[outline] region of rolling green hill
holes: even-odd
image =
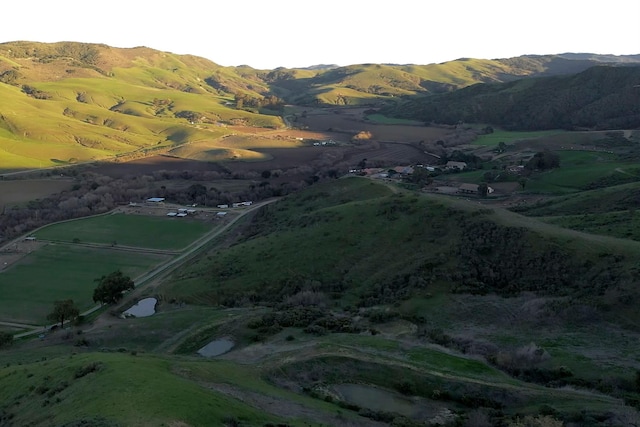
[[[36,168],[103,159],[132,152],[154,150],[159,151],[182,143],[214,138],[229,133],[225,126],[244,125],[274,128],[284,126],[281,117],[261,114],[252,105],[271,98],[304,105],[367,105],[378,106],[407,97],[444,93],[479,83],[507,82],[517,78],[574,73],[605,61],[635,61],[634,57],[597,57],[568,59],[557,56],[532,56],[493,60],[461,59],[440,64],[418,65],[367,64],[313,69],[294,69],[258,70],[248,67],[222,67],[206,59],[190,55],[178,55],[143,47],[124,49],[95,44],[64,42],[57,43],[11,42],[0,45],[0,161],[7,168]],[[244,108],[236,109],[237,97],[245,98]],[[518,83],[511,91],[522,92],[524,83]],[[592,109],[609,107],[592,105]],[[607,104],[618,99],[609,97]]]
[[[449,199],[401,192],[396,194],[386,187],[366,179],[351,178],[321,185],[263,209],[245,231],[245,241],[215,256],[204,258],[183,272],[166,287],[167,298],[184,299],[188,301],[235,305],[251,293],[253,300],[275,305],[304,288],[306,282],[349,305],[370,306],[425,295],[433,285],[444,286],[449,292],[496,293],[507,295],[530,291],[549,295],[598,296],[610,289],[633,287],[633,255],[640,250],[640,246],[623,240],[599,239],[534,222],[525,227],[522,218],[503,210],[477,209],[470,205],[457,205]],[[617,273],[614,278],[607,272],[613,264],[598,261],[614,259]]]
[[[525,416],[556,425],[602,426],[627,424],[639,418],[636,355],[638,351],[638,242],[576,232],[499,208],[482,206],[463,199],[415,192],[365,178],[353,177],[322,182],[263,207],[220,242],[156,286],[143,289],[134,297],[156,296],[159,312],[151,317],[124,320],[106,313],[97,321],[47,335],[43,340],[17,342],[12,349],[0,351],[0,420],[8,425],[188,425],[263,426],[284,425],[369,426],[374,424],[416,426],[442,419],[442,425],[514,425]],[[222,356],[205,360],[195,352],[220,337],[234,340],[235,348]],[[567,196],[558,206],[587,203]],[[617,200],[614,189],[605,189],[608,195]],[[111,309],[116,314],[125,306]]]
[[[35,168],[103,159],[126,153],[174,146],[185,142],[216,138],[227,133],[226,126],[236,124],[270,127],[283,126],[280,118],[233,109],[226,104],[230,101],[229,93],[220,93],[204,81],[223,67],[202,58],[161,52],[146,48],[118,49],[102,45],[75,43],[58,43],[50,44],[17,42],[0,44],[0,91],[2,98],[0,105],[0,162],[4,167]]]

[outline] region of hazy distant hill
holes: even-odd
[[[574,129],[578,128],[597,129],[636,128],[640,126],[640,66],[597,66],[574,75],[524,79],[508,83],[476,85],[451,93],[413,99],[386,112],[390,114],[430,122],[453,124],[460,122],[487,123],[515,130],[552,129]]]

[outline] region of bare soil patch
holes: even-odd
[[[138,175],[151,174],[154,172],[165,170],[206,171],[214,171],[223,172],[224,170],[221,166],[215,163],[204,162],[192,160],[188,160],[172,157],[159,155],[148,157],[127,162],[115,163],[100,163],[93,166],[92,171],[104,175],[119,178],[129,175]]]
[[[47,243],[36,241],[18,240],[5,245],[0,250],[0,272],[4,271],[24,257],[46,244]]]
[[[42,179],[14,180],[0,181],[0,209],[12,205],[26,202],[37,199],[46,197],[59,192],[69,189],[73,184],[73,180],[69,179],[59,179]]]
[[[315,110],[308,112],[306,118],[300,118],[300,122],[306,126],[312,131],[339,132],[354,135],[361,131],[368,131],[372,133],[372,139],[380,141],[401,142],[405,142],[436,141],[451,132],[449,129],[414,125],[394,125],[370,123],[364,120],[363,115],[363,109],[339,109],[325,110]]]

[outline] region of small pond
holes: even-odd
[[[227,338],[223,338],[212,341],[203,347],[198,350],[198,354],[199,354],[205,357],[213,357],[221,355],[229,351],[234,347],[235,343],[231,339]]]
[[[135,305],[130,308],[123,313],[125,316],[142,317],[147,317],[155,314],[155,307],[157,303],[157,298],[146,298],[141,300]]]

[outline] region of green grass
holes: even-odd
[[[555,169],[537,174],[531,177],[527,182],[525,190],[532,192],[559,194],[572,193],[587,189],[591,186],[604,186],[620,184],[632,180],[640,180],[640,176],[636,176],[638,171],[637,163],[618,161],[615,155],[601,152],[579,151],[557,151],[560,157],[560,167]]]
[[[493,133],[481,135],[473,142],[473,145],[479,145],[493,147],[497,147],[500,142],[508,144],[521,140],[535,138],[545,137],[562,133],[565,132],[560,130],[538,131],[505,131],[496,129]]]
[[[184,363],[179,369],[171,360],[145,355],[132,356],[126,353],[92,353],[54,359],[26,365],[0,368],[0,396],[1,408],[13,415],[12,422],[18,425],[60,425],[74,421],[93,420],[87,425],[99,425],[99,421],[116,423],[120,425],[152,426],[167,425],[223,425],[233,419],[243,425],[256,426],[284,421],[237,400],[211,390],[205,385],[181,376],[178,372],[188,368],[206,364],[209,371],[224,370],[244,371],[244,368],[233,365],[217,366],[206,362]],[[300,426],[302,422],[291,420],[291,425]],[[78,377],[83,370],[88,374]]]
[[[54,300],[73,299],[82,311],[93,306],[92,296],[95,286],[94,279],[119,269],[134,278],[168,258],[167,256],[74,246],[59,244],[50,244],[31,253],[0,275],[0,313],[2,320],[29,323],[44,324],[46,316],[52,310]]]
[[[544,221],[560,226],[590,233],[599,234],[625,239],[640,240],[640,215],[633,211],[624,211],[599,214],[588,214],[540,218]]]
[[[114,324],[109,328],[85,333],[84,336],[93,348],[118,348],[123,347],[129,350],[143,351],[159,353],[172,352],[176,346],[207,325],[217,325],[224,321],[233,322],[246,312],[242,311],[235,312],[214,307],[207,307],[189,306],[177,308],[170,303],[161,300],[157,306],[157,312],[153,316],[137,318],[130,318],[125,321]],[[202,345],[188,354],[194,355],[199,348],[210,341],[214,337],[210,335]]]
[[[84,243],[112,244],[114,241],[118,245],[158,249],[182,249],[214,227],[208,223],[188,218],[172,218],[164,216],[151,216],[120,214],[98,216],[56,224],[44,228],[35,233],[38,239],[67,242],[72,242],[76,239]],[[167,208],[167,212],[171,210],[176,210]]]

